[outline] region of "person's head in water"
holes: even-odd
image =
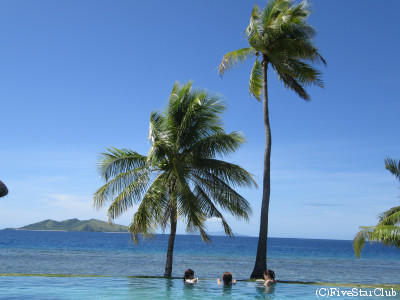
[[[229,272],[224,272],[222,276],[222,282],[220,278],[217,279],[217,283],[220,284],[227,285],[231,285],[236,284],[236,279],[232,279],[233,277],[231,273]]]
[[[264,271],[264,285],[266,286],[270,285],[274,285],[276,282],[275,278],[275,274],[274,271],[268,269]]]
[[[225,272],[222,277],[222,278],[224,285],[231,285],[232,283],[232,274],[229,272]]]
[[[267,280],[275,280],[275,274],[273,270],[268,269],[264,271],[264,279]]]
[[[184,274],[184,278],[183,279],[184,281],[188,279],[193,279],[194,277],[194,270],[190,269],[187,269]]]

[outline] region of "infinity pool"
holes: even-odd
[[[108,277],[53,277],[31,276],[0,276],[0,299],[7,299],[92,299],[218,299],[309,299],[326,298],[330,288],[314,285],[277,283],[274,288],[266,288],[261,283],[241,281],[231,287],[218,286],[215,280],[201,280],[195,285],[184,285],[182,280],[174,279],[148,278]],[[362,289],[370,293],[377,293],[377,297],[368,296],[367,299],[383,299],[379,295],[380,291]],[[352,292],[351,288],[333,288],[335,293]],[[331,295],[330,298],[351,299],[357,299],[357,297]],[[399,299],[400,291],[397,291],[397,295],[389,299]],[[358,297],[362,300],[367,297]]]

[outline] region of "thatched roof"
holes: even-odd
[[[0,197],[3,197],[7,195],[8,194],[8,190],[5,184],[1,181],[0,182]]]

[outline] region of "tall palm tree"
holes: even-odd
[[[0,197],[3,197],[7,195],[8,193],[8,189],[6,185],[1,181],[0,182]]]
[[[238,64],[255,57],[255,61],[250,75],[249,86],[250,94],[260,101],[262,94],[264,122],[266,137],[266,142],[264,158],[263,193],[258,246],[255,266],[250,278],[263,278],[263,271],[267,268],[266,259],[268,228],[268,215],[270,196],[270,168],[271,146],[271,133],[269,120],[267,72],[270,65],[278,76],[279,80],[283,82],[284,86],[294,91],[304,100],[311,100],[305,89],[306,86],[311,85],[323,86],[320,72],[313,68],[309,63],[321,63],[326,64],[318,49],[313,45],[312,40],[316,33],[315,29],[305,22],[310,12],[305,1],[296,6],[289,0],[271,0],[265,9],[260,10],[256,5],[253,9],[248,27],[245,32],[250,47],[237,50],[225,54],[218,68],[221,76]]]
[[[379,223],[375,226],[360,226],[361,230],[357,234],[353,242],[353,248],[356,256],[359,258],[366,241],[375,242],[373,241],[382,243],[387,246],[394,246],[400,249],[400,226],[396,226],[400,223],[400,206],[398,206],[390,209],[379,216]],[[400,162],[390,158],[385,159],[385,166],[400,182]]]
[[[102,154],[99,163],[99,172],[107,183],[94,193],[94,206],[99,209],[109,203],[108,216],[110,220],[115,219],[135,204],[140,204],[129,227],[135,243],[139,243],[139,234],[146,238],[155,234],[157,228],[164,230],[169,226],[170,232],[164,277],[171,277],[174,243],[178,220],[182,220],[186,225],[186,232],[199,232],[204,242],[210,240],[206,232],[205,220],[214,217],[219,218],[226,234],[232,236],[232,231],[221,211],[226,211],[239,218],[248,220],[251,209],[249,203],[231,187],[238,186],[257,186],[251,174],[236,164],[225,162],[221,158],[235,151],[244,142],[244,138],[240,133],[234,132],[228,134],[224,132],[220,115],[226,109],[219,96],[210,94],[204,90],[194,90],[191,82],[181,86],[175,82],[166,110],[162,113],[152,112],[150,118],[149,140],[151,147],[147,156],[143,156],[132,150],[112,148]]]

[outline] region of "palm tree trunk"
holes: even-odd
[[[170,223],[170,232],[168,244],[167,257],[164,276],[166,278],[171,278],[172,273],[173,257],[174,244],[176,232],[177,224],[176,211],[176,207],[172,207],[171,210]]]
[[[270,196],[270,169],[271,147],[271,132],[269,120],[268,97],[267,79],[268,61],[264,54],[263,56],[262,66],[263,74],[263,110],[264,122],[266,137],[266,143],[264,157],[263,189],[263,194],[261,210],[260,227],[258,245],[255,265],[250,278],[263,278],[263,273],[267,268],[267,248],[268,226],[268,220]]]

